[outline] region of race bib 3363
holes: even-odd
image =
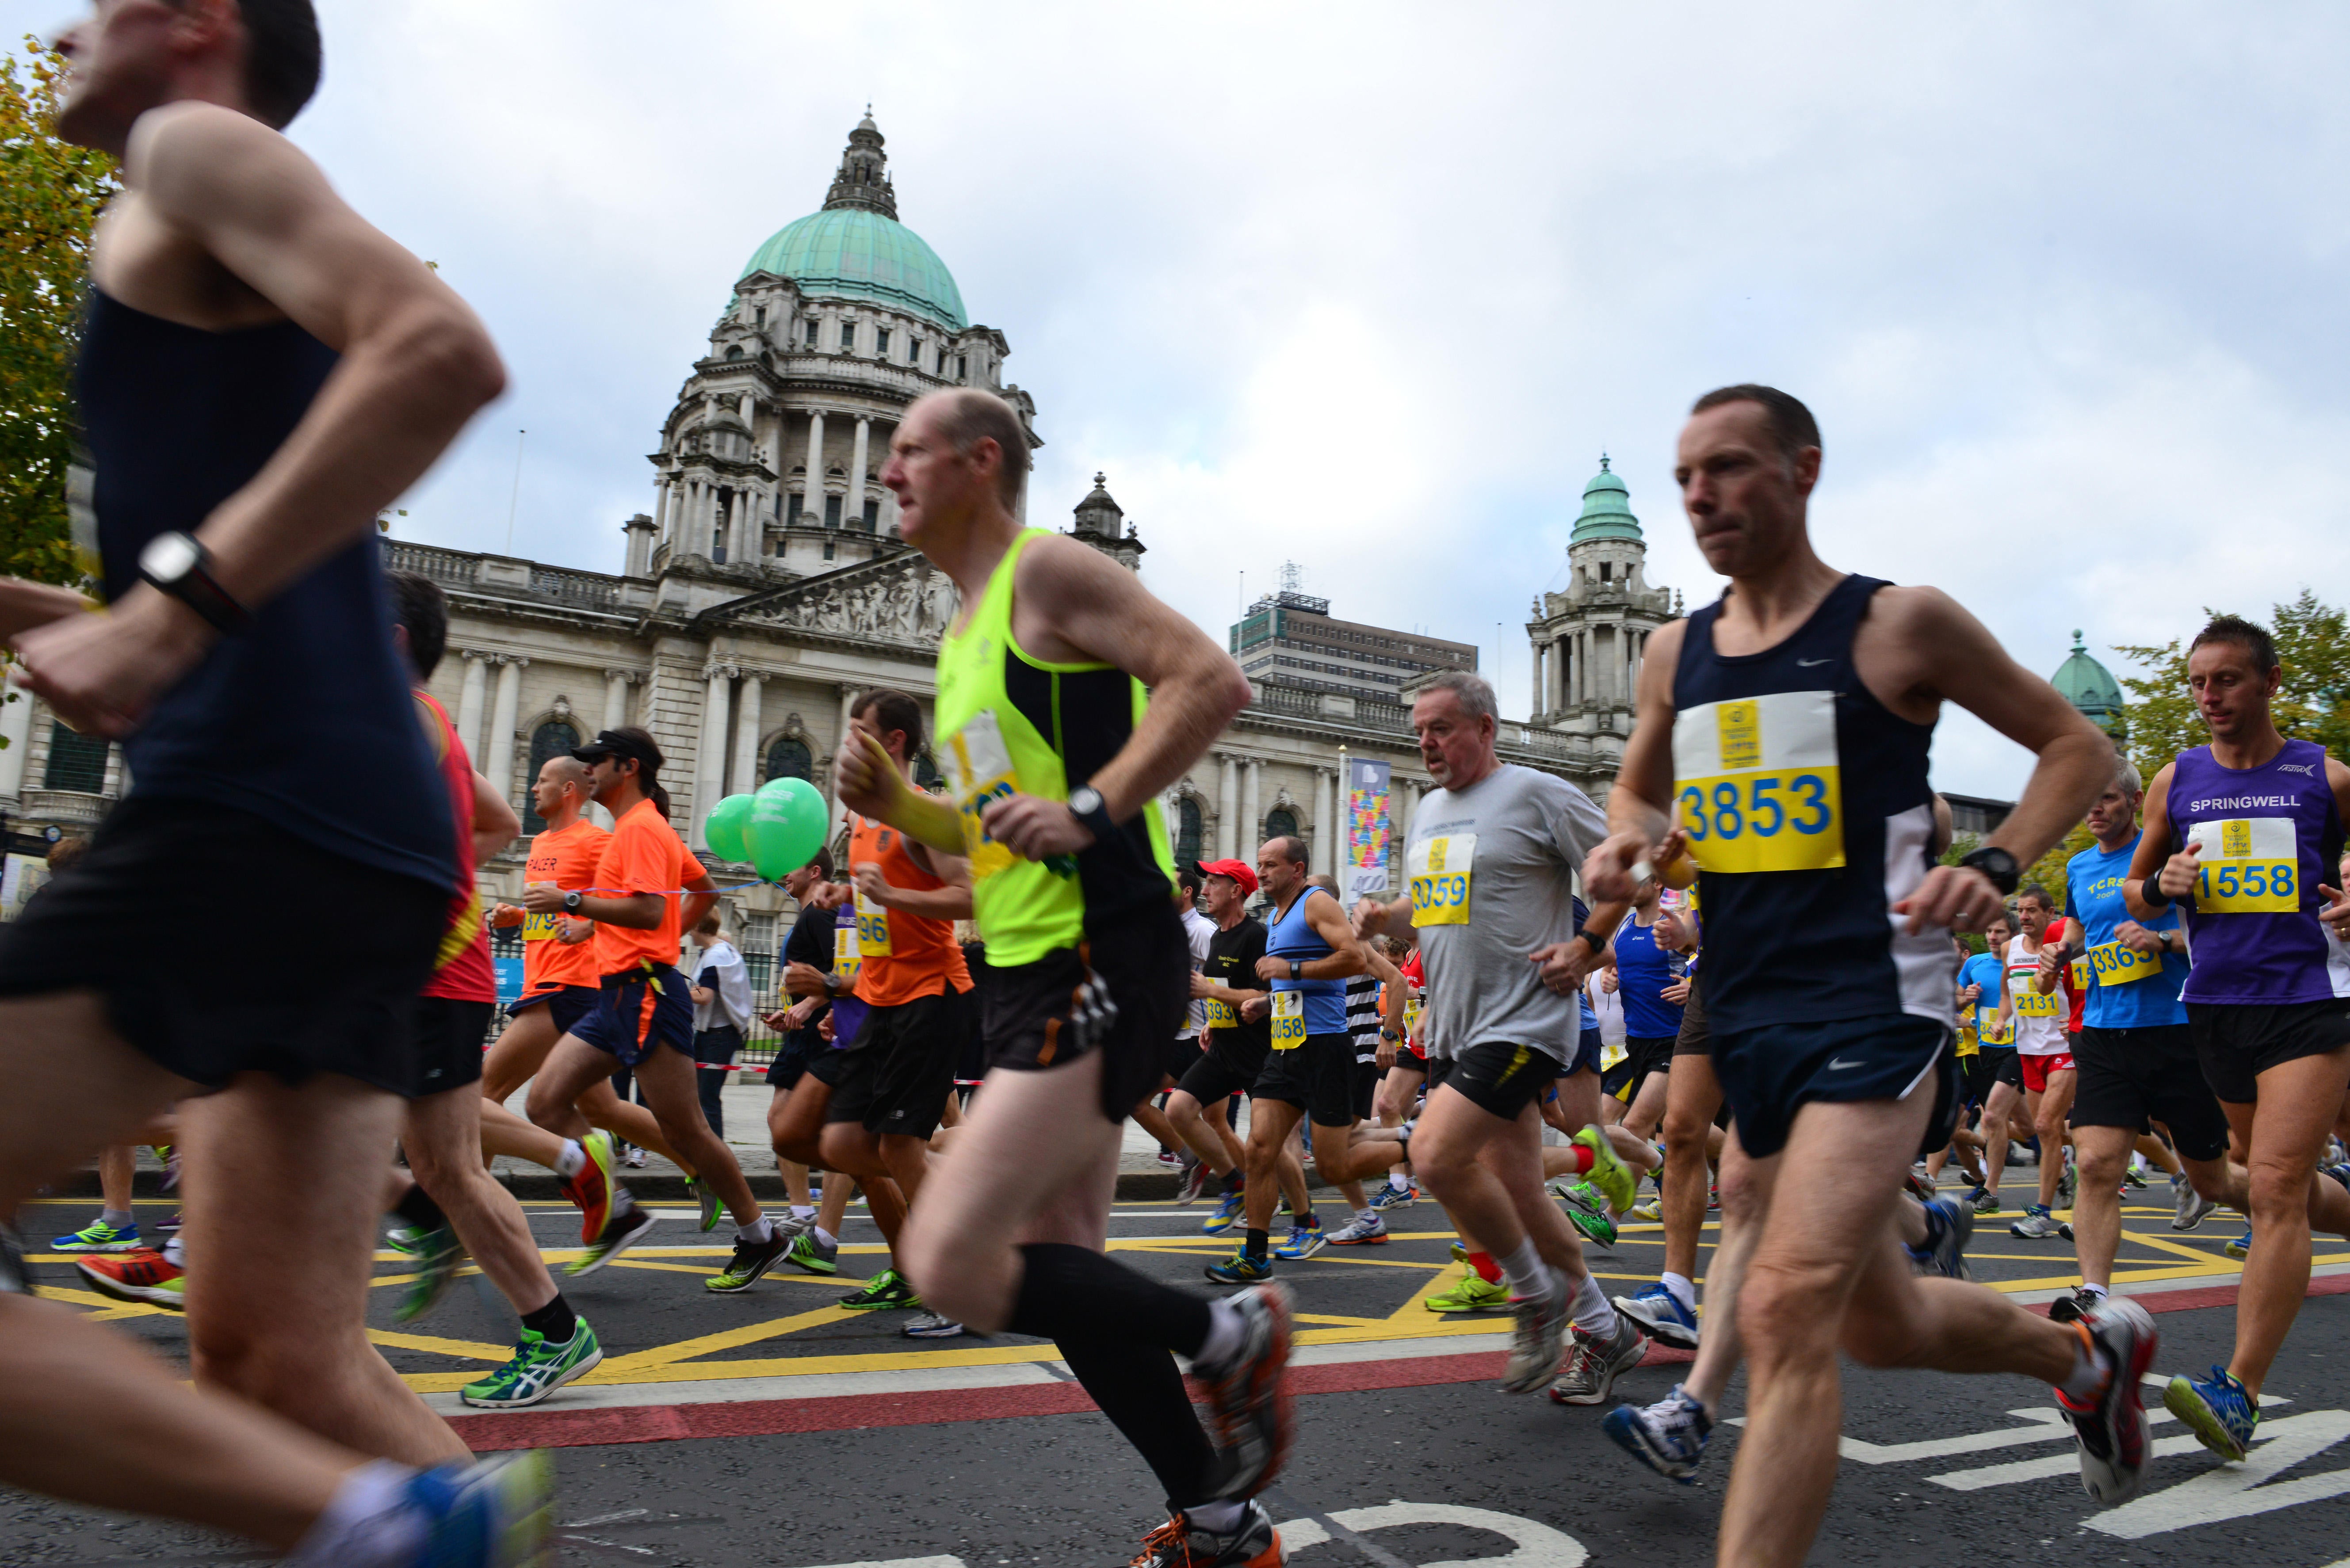
[[[2139,981],[2162,972],[2160,956],[2143,952],[2118,940],[2092,947],[2087,955],[2098,984],[2108,986]]]
[[[1676,814],[1696,863],[1708,872],[1739,874],[1835,868],[1846,865],[1841,819],[1840,776],[1833,691],[1797,691],[1706,703],[1677,715],[1673,735]]]

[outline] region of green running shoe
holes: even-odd
[[[887,1269],[866,1282],[862,1288],[839,1299],[836,1304],[847,1310],[864,1311],[918,1307],[920,1303],[910,1282],[894,1267]]]
[[[120,1227],[109,1225],[100,1218],[78,1231],[54,1238],[49,1245],[53,1251],[63,1253],[123,1252],[142,1250],[144,1246],[135,1222]]]
[[[1451,1291],[1424,1299],[1423,1305],[1429,1311],[1441,1314],[1456,1314],[1508,1312],[1511,1294],[1505,1282],[1488,1282],[1471,1272]]]
[[[437,1306],[466,1254],[452,1228],[443,1225],[417,1233],[416,1270],[396,1312],[396,1320],[404,1324],[421,1319]]]
[[[1609,1209],[1619,1213],[1632,1208],[1638,1195],[1639,1176],[1617,1155],[1604,1129],[1589,1125],[1573,1136],[1569,1141],[1588,1150],[1593,1159],[1587,1179],[1605,1199]]]
[[[403,1222],[396,1222],[388,1229],[383,1238],[386,1249],[409,1256],[414,1256],[418,1251],[419,1232]]]
[[[730,1263],[718,1274],[705,1279],[705,1289],[712,1293],[733,1293],[747,1290],[778,1261],[785,1256],[790,1244],[783,1234],[771,1228],[771,1234],[765,1242],[755,1242],[737,1237]]]
[[[2241,1260],[2248,1259],[2253,1234],[2251,1228],[2248,1226],[2241,1235],[2225,1241],[2222,1251],[2230,1258]]]
[[[653,1213],[632,1206],[614,1211],[596,1242],[564,1268],[567,1276],[577,1277],[596,1271],[620,1255],[625,1250],[641,1241],[657,1221]]]
[[[1597,1192],[1586,1183],[1579,1183],[1557,1195],[1569,1221],[1586,1240],[1599,1247],[1612,1248],[1618,1235],[1617,1226],[1599,1199]]]
[[[1469,1251],[1462,1243],[1456,1240],[1450,1244],[1450,1254],[1453,1262],[1464,1264],[1468,1263],[1470,1256]]]
[[[816,1238],[811,1228],[792,1236],[789,1246],[782,1260],[807,1272],[827,1276],[838,1275],[837,1258],[838,1247],[837,1242],[827,1245]]]
[[[466,1405],[486,1408],[513,1409],[536,1405],[565,1385],[592,1370],[603,1357],[600,1343],[586,1319],[577,1319],[570,1340],[554,1345],[539,1333],[525,1327],[510,1360],[489,1376],[463,1387],[460,1397]]]
[[[697,1177],[687,1177],[685,1180],[690,1192],[696,1198],[699,1207],[699,1227],[703,1234],[714,1230],[725,1216],[724,1205],[709,1185]]]

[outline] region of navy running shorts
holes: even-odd
[[[673,966],[660,965],[602,978],[598,1004],[569,1031],[571,1034],[633,1068],[657,1045],[667,1044],[691,1060],[694,1059],[694,1009],[687,979]]]
[[[1921,1087],[1933,1090],[1936,1105],[1923,1147],[1928,1152],[1948,1146],[1958,1100],[1958,1073],[1946,1047],[1950,1027],[1934,1019],[1900,1013],[1819,1023],[1770,1024],[1739,1031],[1714,1031],[1713,1063],[1742,1147],[1752,1158],[1769,1158],[1783,1150],[1797,1114],[1804,1104],[1904,1099]]]

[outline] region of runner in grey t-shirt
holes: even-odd
[[[1362,935],[1418,933],[1427,981],[1428,1023],[1448,1068],[1409,1135],[1406,1154],[1474,1250],[1492,1253],[1511,1282],[1517,1329],[1503,1389],[1527,1393],[1548,1383],[1558,1403],[1604,1404],[1617,1373],[1638,1361],[1646,1345],[1637,1327],[1618,1316],[1584,1265],[1575,1230],[1544,1189],[1541,1106],[1575,1059],[1580,1033],[1579,973],[1547,989],[1542,967],[1587,967],[1627,906],[1596,910],[1587,936],[1574,928],[1573,870],[1607,833],[1600,811],[1572,784],[1500,762],[1495,754],[1496,705],[1489,682],[1455,670],[1436,676],[1413,703],[1422,763],[1440,787],[1417,811],[1406,860],[1410,896],[1390,904],[1365,898],[1355,912]],[[1595,1125],[1574,1137],[1593,1181],[1628,1208],[1637,1180]],[[1574,1347],[1562,1371],[1560,1351],[1572,1319]]]

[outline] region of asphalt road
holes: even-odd
[[[598,1372],[531,1413],[465,1416],[450,1391],[503,1356],[514,1325],[494,1297],[463,1285],[424,1323],[394,1326],[400,1262],[384,1254],[373,1324],[382,1351],[479,1448],[547,1444],[557,1459],[566,1556],[580,1563],[818,1565],[1123,1563],[1162,1511],[1151,1478],[1058,1368],[1050,1345],[1013,1337],[911,1342],[895,1332],[907,1314],[842,1313],[840,1282],[775,1276],[743,1297],[712,1297],[699,1284],[726,1252],[674,1210],[644,1250],[568,1288],[608,1346]],[[1417,1303],[1457,1278],[1434,1208],[1391,1215],[1398,1240],[1281,1267],[1300,1307],[1300,1445],[1270,1502],[1302,1567],[1508,1562],[1530,1567],[1706,1562],[1737,1428],[1722,1428],[1698,1486],[1678,1487],[1638,1467],[1600,1436],[1596,1412],[1499,1396],[1491,1386],[1503,1320],[1436,1319]],[[2323,1275],[2272,1380],[2263,1441],[2244,1467],[2220,1467],[2165,1419],[2146,1494],[2125,1510],[2100,1511],[2079,1490],[2069,1433],[2054,1423],[2048,1390],[2018,1380],[1854,1372],[1846,1375],[1846,1465],[1814,1561],[1849,1564],[2095,1561],[2334,1566],[2350,1554],[2350,1298],[2332,1293],[2350,1276]],[[2160,1311],[2158,1372],[2197,1371],[2227,1353],[2233,1275],[2220,1216],[2184,1237],[2151,1205],[2128,1211],[2120,1283]],[[0,1563],[222,1562],[247,1555],[237,1544],[0,1491]],[[1169,1281],[1193,1282],[1230,1241],[1199,1235],[1200,1209],[1124,1205],[1113,1245],[1127,1261]],[[1980,1273],[2027,1303],[2072,1281],[2068,1245],[2023,1241],[1987,1227],[1970,1253]],[[1659,1233],[1636,1229],[1595,1265],[1611,1289],[1629,1291],[1660,1266]],[[169,1357],[185,1354],[182,1320],[142,1309],[106,1309],[105,1316]],[[1621,1397],[1659,1397],[1679,1370],[1660,1355],[1619,1381]],[[864,1275],[882,1262],[868,1224],[851,1220],[845,1275]],[[67,1230],[88,1217],[78,1203],[39,1206],[26,1215],[30,1235]],[[567,1210],[531,1210],[553,1261],[577,1238]],[[37,1272],[55,1295],[85,1304],[68,1263],[36,1251]],[[2320,1265],[2350,1270],[2350,1252],[2321,1238]]]

